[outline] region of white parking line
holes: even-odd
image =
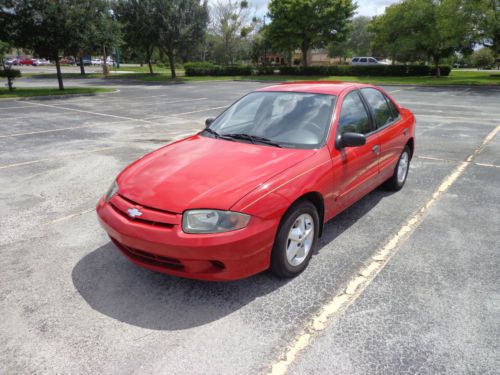
[[[125,148],[127,146],[115,146],[113,147],[109,147],[96,149],[92,150],[84,151],[76,153],[57,156],[57,157],[46,158],[23,162],[4,165],[0,165],[0,170],[5,169],[21,166],[29,165],[47,161],[55,160],[70,157],[97,152],[121,148]]]
[[[22,105],[24,106],[7,107],[0,107],[0,110],[10,110],[17,109],[28,108],[32,108],[32,106],[27,105]]]
[[[83,214],[92,212],[96,209],[93,208],[91,209],[85,210],[80,212],[63,217],[47,222],[46,225],[57,223],[59,222],[83,215]]]
[[[356,301],[356,300],[398,251],[399,247],[414,231],[423,220],[426,213],[460,177],[471,162],[493,138],[500,130],[500,125],[493,130],[489,133],[478,148],[477,148],[447,176],[415,215],[409,218],[398,231],[369,261],[368,265],[360,269],[357,274],[348,283],[345,289],[328,302],[306,325],[302,332],[295,339],[288,348],[283,358],[273,364],[269,373],[271,375],[284,375],[290,366],[297,358],[299,354],[309,346],[315,336],[326,328],[329,321],[337,317]]]
[[[5,138],[23,136],[30,135],[47,133],[64,131],[69,130],[88,128],[113,124],[116,124],[117,122],[107,122],[109,123],[102,124],[102,123],[98,124],[86,125],[73,127],[61,128],[31,132],[19,133],[10,134],[4,135],[0,135],[0,139]]]
[[[102,116],[121,119],[137,121],[150,124],[155,123],[147,120],[121,116],[114,115],[103,113],[89,111],[77,109],[61,106],[51,105],[39,103],[29,103],[36,106],[40,106],[54,108],[70,111],[82,113],[86,113],[94,115]]]
[[[442,162],[451,163],[458,163],[461,161],[447,159],[432,157],[424,156],[420,156],[416,155],[415,157],[419,159],[428,160],[438,161]],[[471,162],[471,164],[478,166],[487,167],[500,168],[500,166],[498,165],[487,163],[477,163]]]

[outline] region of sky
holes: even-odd
[[[397,0],[357,0],[358,6],[357,15],[372,16],[377,15],[383,13],[386,6],[397,2]],[[270,0],[249,0],[250,6],[251,8],[256,9],[257,16],[262,16],[266,14],[267,10],[267,5]],[[217,0],[209,0],[209,3],[215,3]]]

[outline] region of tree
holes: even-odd
[[[330,58],[331,57],[343,57],[345,62],[347,57],[354,56],[367,56],[371,55],[371,40],[373,39],[373,35],[369,30],[369,25],[371,21],[371,17],[359,16],[353,19],[348,28],[348,36],[345,41],[329,43],[328,48]]]
[[[488,47],[490,47],[495,55],[500,55],[500,2],[497,0],[469,0],[470,4],[470,10],[476,17],[476,24],[479,25],[479,42]]]
[[[210,8],[211,22],[210,31],[215,38],[212,38],[216,51],[216,55],[220,56],[220,60],[226,64],[233,64],[239,51],[242,47],[245,41],[255,29],[258,21],[255,17],[251,18],[249,12],[247,1],[235,2],[228,0],[219,0]]]
[[[153,74],[153,70],[151,60],[154,50],[158,46],[159,40],[159,35],[156,16],[155,18],[155,0],[120,0],[115,7],[116,16],[122,26],[123,38],[127,46],[133,50],[144,61],[148,64],[150,74]]]
[[[55,61],[56,66],[59,89],[63,90],[64,88],[59,59],[60,55],[66,51],[73,52],[77,49],[86,48],[93,50],[111,45],[117,40],[118,32],[117,25],[110,10],[108,0],[53,0],[49,1],[33,0],[4,0],[0,9],[1,19],[5,17],[9,26],[9,34],[15,46],[31,50],[39,56]]]
[[[477,67],[478,69],[492,66],[495,62],[495,57],[491,49],[486,47],[479,49],[472,54],[471,58],[473,65]]]
[[[349,36],[347,40],[349,48],[352,50],[354,55],[361,56],[366,56],[371,55],[371,41],[373,36],[368,27],[371,21],[371,17],[362,16],[358,16],[353,19],[350,27],[350,31]]]
[[[201,4],[199,0],[155,0],[156,13],[151,17],[157,17],[158,22],[159,42],[160,48],[164,51],[168,58],[170,66],[172,78],[176,78],[175,63],[175,55],[184,49],[189,48],[201,42],[205,33],[208,20],[207,0],[205,0]]]
[[[440,76],[439,62],[452,55],[455,51],[470,50],[474,42],[474,28],[473,19],[467,5],[467,0],[404,0],[388,7],[383,15],[375,18],[371,24],[371,30],[375,33],[374,48],[384,51],[394,59],[413,60],[421,56],[431,60],[436,68],[436,75]]]
[[[76,0],[57,0],[47,1],[25,0],[6,0],[0,10],[7,19],[10,25],[11,37],[14,45],[20,47],[32,50],[41,57],[47,58],[55,61],[56,65],[58,82],[60,91],[64,89],[59,60],[60,53],[64,50],[65,46],[69,45],[72,38],[79,33],[78,29],[74,27],[77,23],[79,11],[80,1]]]
[[[83,63],[83,58],[85,54],[96,53],[100,55],[102,47],[101,45],[103,33],[105,36],[105,43],[117,44],[119,40],[119,35],[118,24],[113,20],[110,5],[107,0],[82,0],[77,7],[73,8],[74,14],[74,21],[73,28],[79,31],[72,34],[74,35],[64,49],[65,54],[72,55],[78,58],[80,62],[80,70],[81,74],[85,74],[85,67]]]
[[[269,4],[269,15],[272,21],[269,28],[269,35],[272,40],[285,40],[295,48],[299,47],[302,52],[302,62],[303,66],[308,66],[307,54],[310,48],[318,47],[322,47],[330,42],[341,41],[345,38],[349,20],[352,16],[356,8],[356,4],[351,0],[271,0]]]

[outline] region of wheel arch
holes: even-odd
[[[307,200],[311,202],[316,208],[318,213],[319,219],[319,231],[318,235],[320,238],[323,232],[324,220],[325,211],[324,200],[322,194],[316,191],[311,191],[313,192],[308,192],[303,194],[291,203],[287,211],[292,207],[299,201]]]
[[[414,141],[413,137],[411,138],[407,141],[406,146],[408,146],[410,150],[410,159],[412,159],[414,152]]]

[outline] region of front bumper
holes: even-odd
[[[101,199],[98,204],[97,211],[100,224],[106,231],[116,246],[134,263],[140,266],[151,270],[183,277],[206,280],[234,280],[247,277],[267,269],[270,264],[270,256],[277,228],[280,219],[264,220],[253,216],[247,228],[230,232],[213,234],[187,234],[182,231],[181,223],[182,215],[178,214],[168,214],[171,219],[168,224],[128,218],[119,208],[120,197],[113,197],[110,204]],[[149,212],[149,216],[162,214],[155,210]],[[128,205],[132,207],[145,209],[137,205]]]

